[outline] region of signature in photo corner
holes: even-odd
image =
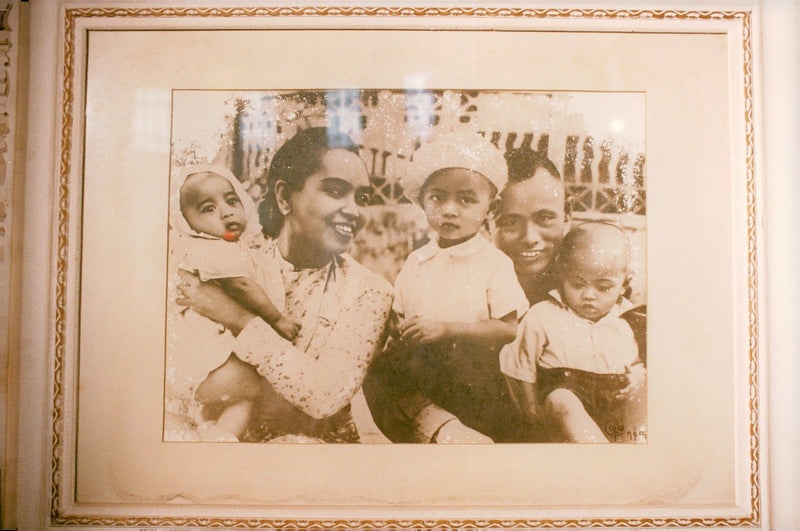
[[[627,429],[623,423],[617,420],[611,420],[605,424],[604,431],[610,442],[646,442],[647,438],[647,432],[645,427],[641,426]]]

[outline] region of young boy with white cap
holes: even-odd
[[[478,134],[453,132],[440,135],[424,145],[414,154],[409,172],[400,180],[408,196],[419,202],[436,237],[410,255],[396,279],[393,309],[397,317],[397,334],[400,344],[412,350],[413,366],[419,367],[417,384],[425,388],[426,381],[442,380],[429,377],[432,369],[451,374],[449,389],[428,389],[427,394],[441,407],[461,417],[435,398],[459,396],[465,400],[445,400],[456,404],[473,404],[473,409],[480,409],[481,379],[496,369],[498,349],[515,338],[518,320],[528,308],[528,302],[517,280],[512,261],[479,233],[497,202],[497,194],[505,186],[508,176],[506,161],[498,149]],[[470,427],[485,434],[492,431],[477,418]],[[495,412],[486,411],[487,422],[496,417]],[[470,411],[468,417],[481,417],[480,412]]]

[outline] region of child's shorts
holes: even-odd
[[[547,396],[555,390],[563,388],[569,390],[579,398],[588,413],[610,439],[615,437],[617,431],[624,428],[625,405],[615,399],[616,394],[628,385],[629,380],[626,374],[601,374],[569,368],[547,368],[537,367],[537,399],[542,404]]]

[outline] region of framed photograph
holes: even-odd
[[[642,317],[646,299],[644,93],[608,93],[430,89],[329,89],[276,91],[173,90],[167,292],[177,288],[177,271],[196,272],[201,279],[227,283],[222,274],[262,275],[265,294],[281,274],[262,259],[269,245],[261,233],[269,230],[268,196],[278,180],[280,163],[295,137],[343,135],[367,164],[369,198],[364,200],[361,225],[347,253],[389,283],[403,286],[395,305],[396,313],[423,312],[449,320],[473,318],[449,305],[435,310],[420,294],[432,293],[457,300],[459,305],[508,307],[497,295],[472,302],[464,297],[465,281],[448,283],[428,270],[425,279],[410,275],[410,254],[438,237],[438,196],[421,201],[412,179],[415,166],[424,162],[428,148],[455,134],[458,144],[439,148],[434,164],[443,165],[462,154],[446,152],[467,148],[472,138],[480,140],[508,171],[510,183],[528,181],[532,161],[550,161],[555,180],[565,191],[570,226],[596,229],[611,223],[622,234],[627,254],[624,279],[612,293],[613,315],[624,309],[626,340],[617,349],[644,371],[646,350],[637,348],[635,331],[644,336]],[[233,395],[250,395],[223,375],[235,366],[224,363],[236,346],[232,333],[220,333],[219,324],[176,303],[168,296],[165,383],[165,441],[270,441],[300,435],[343,442],[356,440],[296,426],[299,421],[277,420],[272,412],[258,423],[250,401],[232,406]],[[405,355],[436,357],[413,377],[398,371],[385,375],[390,379],[414,378],[422,393],[422,379],[433,380],[423,392],[461,412],[458,417],[498,442],[558,442],[563,438],[546,436],[543,426],[523,435],[522,419],[510,416],[515,406],[509,401],[490,423],[484,396],[479,404],[455,392],[443,392],[439,372],[446,365],[450,381],[464,359],[480,355],[497,361],[498,351],[464,344],[454,349],[456,359],[438,347],[398,346],[393,339],[380,357],[400,349]],[[634,406],[613,404],[597,416],[603,439],[615,442],[646,442],[646,386],[644,382]],[[360,442],[387,442],[380,429],[393,433],[395,442],[403,442],[398,422],[386,420],[377,433],[371,417],[391,409],[380,383],[367,385],[372,415],[357,392],[352,416]],[[517,238],[520,222],[507,206],[512,193],[520,196],[513,184],[501,192],[505,201],[495,216],[487,216],[467,234],[496,235],[498,245]],[[313,293],[285,300],[303,326],[279,331],[306,353],[317,348],[315,316],[303,317],[300,308],[315,307]],[[213,200],[210,181],[224,186],[221,180],[229,180],[230,213]],[[288,276],[270,298],[279,301],[295,291]],[[203,397],[204,412],[192,421],[192,394]],[[565,229],[548,219],[540,224],[561,236]],[[505,382],[487,389],[481,395],[503,395]],[[480,380],[474,373],[460,375],[475,389]],[[519,292],[517,277],[508,269],[512,294]],[[481,272],[470,264],[470,282],[478,283]],[[244,245],[250,266],[238,266]],[[207,393],[228,396],[224,402],[206,397]],[[540,245],[535,240],[528,243],[525,252]],[[521,316],[530,304],[525,300],[518,311]],[[623,306],[614,304],[625,290]],[[400,299],[412,308],[397,309]],[[210,219],[220,219],[216,231]],[[209,379],[209,371],[224,366]],[[438,293],[438,283],[448,287]]]
[[[49,524],[55,526],[348,528],[759,527],[765,525],[765,415],[763,378],[759,139],[755,45],[760,34],[758,6],[718,5],[709,10],[551,7],[495,4],[463,6],[244,6],[149,2],[132,5],[62,1],[33,11],[39,29],[59,27],[57,88],[39,96],[53,105],[52,267],[49,342]],[[545,208],[522,192],[542,170],[558,206]]]

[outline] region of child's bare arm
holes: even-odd
[[[499,347],[514,340],[516,335],[517,321],[516,312],[512,312],[500,319],[490,319],[473,323],[437,321],[415,317],[400,322],[399,327],[400,339],[410,345],[434,343],[442,341],[466,342],[491,347]]]
[[[216,280],[234,300],[255,313],[271,325],[283,336],[290,340],[294,338],[299,331],[300,325],[292,320],[287,318],[281,314],[258,284],[249,277],[231,277]]]
[[[217,281],[232,298],[261,317],[270,324],[274,324],[282,315],[270,300],[264,291],[250,277],[219,278]]]

